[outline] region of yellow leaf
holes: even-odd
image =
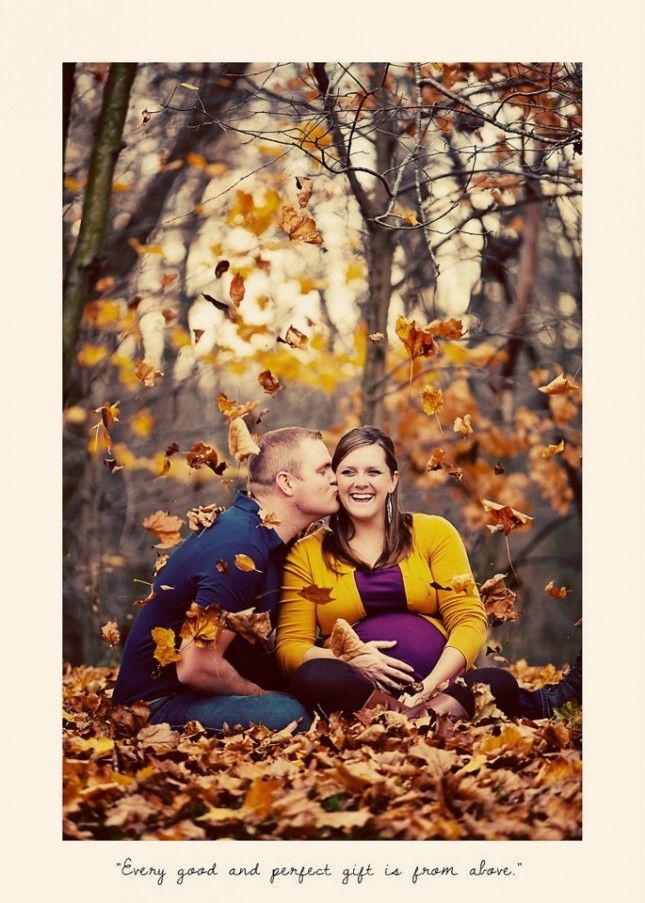
[[[276,778],[267,778],[257,777],[253,779],[244,799],[243,808],[248,812],[252,812],[264,819],[271,813],[272,805],[277,792],[281,786],[281,781]]]
[[[207,166],[207,162],[203,155],[194,152],[190,152],[186,155],[185,160],[188,165],[200,170],[204,170]]]
[[[158,370],[150,363],[144,360],[145,361],[138,362],[133,371],[134,375],[147,387],[151,387],[155,385],[156,379],[164,376],[164,373]]]
[[[261,507],[258,512],[260,519],[260,525],[268,528],[272,528],[281,524],[280,519],[272,512]]]
[[[147,438],[153,430],[155,423],[155,419],[154,417],[147,408],[143,408],[134,415],[129,421],[132,431],[138,436],[142,438]]]
[[[304,211],[297,211],[292,205],[283,205],[280,211],[280,215],[278,221],[278,227],[287,233],[291,241],[299,241],[319,245],[323,245],[323,239],[321,235],[317,230],[315,220],[309,214]]]
[[[197,647],[204,648],[218,641],[222,632],[223,624],[221,609],[216,605],[210,605],[205,608],[194,602],[186,613],[186,617],[180,630],[181,639],[188,640],[192,639]]]
[[[248,572],[257,571],[255,563],[251,557],[243,553],[235,554],[234,562],[236,567],[241,571]]]
[[[75,751],[81,752],[91,750],[96,757],[102,757],[113,751],[114,747],[114,740],[106,736],[99,736],[86,739],[78,737],[72,738],[72,744]]]
[[[108,351],[106,347],[102,345],[93,345],[87,344],[82,347],[78,353],[77,358],[79,365],[90,368],[95,366],[107,357]]]
[[[330,587],[321,587],[314,585],[307,585],[299,592],[302,597],[315,604],[325,604],[329,602],[334,598]]]
[[[66,176],[63,183],[64,187],[71,191],[78,192],[83,188],[85,184],[85,180],[78,180],[70,176]]]
[[[121,639],[117,621],[115,620],[111,620],[102,626],[101,631],[103,638],[107,644],[111,647],[118,645]]]
[[[366,280],[366,272],[364,263],[360,260],[354,258],[347,266],[345,274],[345,280],[347,284],[353,280]]]
[[[179,660],[180,656],[175,647],[175,634],[173,630],[169,628],[158,627],[151,629],[151,635],[155,645],[155,649],[152,656],[158,661],[161,666],[165,666],[171,663]]]
[[[564,440],[561,440],[558,445],[554,445],[550,444],[547,448],[542,450],[541,455],[544,458],[549,458],[561,453],[564,451]]]
[[[163,549],[172,547],[181,541],[180,529],[183,522],[181,518],[170,515],[166,512],[159,510],[143,520],[143,524],[144,528],[150,531],[160,541],[155,547]]]
[[[475,595],[476,593],[476,587],[474,579],[471,573],[466,573],[464,574],[456,575],[451,578],[450,582],[452,589],[456,592]]]
[[[444,399],[442,390],[433,386],[424,386],[422,393],[422,404],[424,412],[430,416],[435,415],[444,404]]]
[[[416,212],[414,211],[403,208],[401,208],[399,214],[402,220],[409,225],[414,226],[418,225],[418,222]]]
[[[471,414],[465,414],[464,417],[457,417],[454,422],[453,427],[454,432],[459,433],[464,436],[468,436],[473,434],[473,429],[471,425]]]
[[[397,320],[395,330],[397,335],[403,343],[411,360],[421,356],[428,357],[435,355],[437,352],[437,347],[434,341],[432,334],[427,327],[423,328],[419,327],[415,321],[408,321],[404,316],[399,316]]]
[[[127,238],[127,243],[133,248],[138,255],[150,254],[159,256],[163,256],[163,248],[159,245],[144,245],[135,237]]]

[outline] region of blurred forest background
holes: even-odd
[[[142,521],[159,510],[182,518],[197,505],[228,504],[246,472],[229,452],[222,394],[236,403],[258,402],[244,418],[252,434],[290,424],[320,428],[331,450],[341,433],[360,423],[377,423],[392,435],[398,447],[406,509],[443,514],[461,530],[478,584],[502,572],[518,599],[491,632],[503,656],[536,664],[572,662],[581,642],[581,291],[582,69],[575,63],[432,63],[69,63],[63,71],[64,433],[64,657],[72,663],[116,664],[120,646],[107,646],[100,627],[116,619],[123,640],[151,578],[156,541]],[[485,499],[532,517],[505,521],[510,533],[497,529]],[[198,441],[210,446],[227,467],[206,466],[187,455]]]

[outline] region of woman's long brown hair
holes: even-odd
[[[372,569],[376,570],[392,566],[404,558],[409,552],[412,546],[412,516],[401,511],[399,500],[399,483],[391,494],[392,502],[392,519],[389,525],[384,511],[385,540],[382,552]],[[326,564],[334,569],[334,560],[345,562],[360,569],[368,569],[366,563],[354,556],[349,544],[355,533],[351,520],[342,505],[338,512],[330,517],[329,524],[330,531],[324,535],[322,549]],[[376,426],[363,426],[351,430],[339,440],[332,459],[332,467],[335,472],[346,456],[358,448],[370,445],[377,445],[383,449],[387,466],[391,474],[398,471],[398,465],[392,440]]]

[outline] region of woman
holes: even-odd
[[[470,686],[475,682],[488,682],[500,707],[509,715],[522,714],[545,717],[546,702],[541,695],[520,689],[511,674],[497,669],[472,669],[459,684],[452,682],[471,668],[487,636],[486,615],[472,576],[466,552],[456,529],[443,517],[401,512],[399,505],[399,472],[392,440],[375,426],[353,428],[340,439],[331,463],[337,477],[340,508],[326,527],[302,539],[292,548],[285,566],[276,651],[279,666],[292,678],[292,692],[310,707],[326,715],[335,710],[348,714],[363,707],[376,687],[381,688],[410,706],[427,705],[430,709],[460,717],[472,716],[475,701]],[[336,658],[328,647],[316,644],[317,633],[327,641],[338,618],[346,619],[369,649],[348,664]]]

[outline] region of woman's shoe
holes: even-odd
[[[556,710],[572,700],[582,704],[582,653],[578,654],[574,664],[564,678],[557,683],[544,685],[539,691],[544,713],[543,717],[551,717]]]

